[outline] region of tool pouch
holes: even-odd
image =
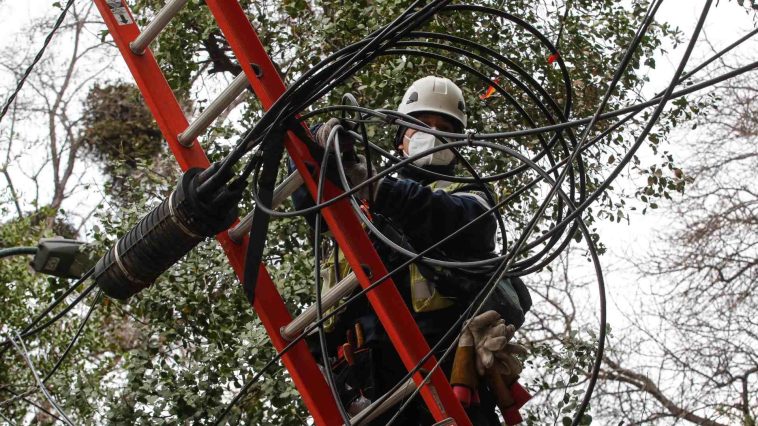
[[[376,398],[376,379],[373,359],[374,355],[373,350],[367,347],[362,347],[354,352],[350,363],[344,355],[340,354],[338,360],[332,364],[332,368],[341,402],[347,407],[362,396],[373,402]]]
[[[485,303],[482,312],[495,309],[508,324],[512,324],[519,329],[525,320],[525,315],[530,309],[532,305],[531,297],[527,287],[519,277],[503,277],[497,282],[496,287]],[[430,269],[422,266],[419,270],[426,275],[434,274],[438,288],[448,296],[455,297],[459,303],[467,304],[471,302],[471,298],[477,294],[490,278],[486,275],[482,276],[441,268]]]
[[[493,310],[497,311],[507,324],[513,324],[518,330],[524,322],[526,313],[531,308],[532,302],[529,292],[522,280],[517,277],[505,277],[498,281],[494,292],[485,303],[482,312]]]

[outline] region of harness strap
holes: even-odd
[[[256,205],[253,210],[252,225],[250,229],[248,249],[246,253],[243,288],[248,301],[252,304],[255,298],[259,268],[261,262],[266,240],[270,216]],[[259,180],[258,195],[261,204],[271,207],[279,163],[283,155],[284,145],[283,146],[284,128],[278,127],[272,130],[271,137],[265,141],[261,149],[261,154],[262,168]]]

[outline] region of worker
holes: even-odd
[[[492,201],[484,187],[473,184],[452,183],[424,173],[426,171],[451,176],[455,174],[456,158],[452,150],[441,150],[413,161],[415,167],[405,166],[394,176],[386,176],[376,184],[371,214],[374,225],[395,242],[415,252],[426,249],[469,223],[492,207]],[[384,394],[408,373],[365,297],[345,307],[335,319],[325,323],[331,367],[336,375],[342,401],[353,415]],[[473,298],[490,278],[490,274],[478,274],[471,271],[443,269],[416,262],[394,274],[392,278],[430,347],[439,342],[472,302]],[[462,134],[469,122],[462,90],[448,78],[428,76],[415,81],[407,90],[397,110],[418,119],[431,129]],[[512,349],[497,332],[510,339],[513,331],[522,324],[531,303],[527,289],[519,279],[502,279],[488,304],[486,320],[466,325],[473,333],[464,328],[465,341],[483,348],[484,340],[494,338],[503,343],[495,350],[504,353]],[[491,213],[428,254],[430,257],[458,261],[477,260],[494,257],[497,224],[495,216]],[[407,158],[444,142],[432,134],[401,126],[395,135],[394,146],[399,157]],[[495,410],[496,398],[488,388],[486,379],[474,391],[475,403],[468,403],[467,413],[475,425],[501,425]],[[369,169],[364,156],[355,154],[354,145],[341,138],[340,142],[345,169],[353,187],[365,180]],[[419,396],[394,424],[403,425],[434,424],[433,418]],[[351,270],[342,256],[332,254],[324,264],[325,290],[334,285]],[[375,248],[390,272],[408,259],[372,236]],[[340,121],[334,118],[313,129],[314,141],[326,148],[331,131]],[[303,187],[293,195],[295,207],[300,209],[313,205],[313,200]],[[390,409],[371,424],[385,424],[397,411]],[[439,357],[458,335],[450,332],[450,337],[435,355]],[[477,361],[481,371],[483,357],[491,365],[494,352],[488,354],[484,351]],[[442,363],[443,370],[449,375],[453,367],[453,357]],[[311,216],[307,220],[313,225],[315,217]],[[318,344],[310,344],[318,352]]]

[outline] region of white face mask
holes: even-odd
[[[419,154],[436,146],[443,145],[442,141],[431,134],[418,131],[410,137],[408,151],[408,156],[412,156]],[[444,149],[417,159],[412,162],[419,167],[430,165],[447,165],[451,163],[456,156],[450,149]],[[433,127],[431,129],[437,129]]]

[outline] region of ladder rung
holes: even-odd
[[[291,195],[296,190],[303,185],[303,179],[297,170],[291,174],[281,183],[275,188],[272,200],[272,208],[276,208],[283,203],[285,199]],[[252,220],[253,212],[250,212],[242,219],[237,226],[229,230],[228,233],[231,240],[237,243],[243,242],[244,235],[248,234],[252,225]]]
[[[378,408],[374,409],[375,403],[366,408],[356,415],[351,420],[351,424],[358,426],[367,424],[410,395],[416,388],[415,381],[411,378],[404,385],[399,388],[388,398],[384,402],[380,404]],[[370,410],[374,410],[369,414],[363,414],[369,412]]]
[[[358,287],[359,283],[355,273],[351,272],[336,285],[322,295],[322,309],[325,310],[337,304],[337,302],[351,293],[354,289]],[[280,330],[282,337],[289,341],[293,340],[308,326],[316,320],[317,316],[317,307],[315,304],[310,306],[302,313],[291,322]]]
[[[142,55],[148,47],[163,30],[171,20],[187,2],[189,0],[170,0],[158,13],[153,21],[149,23],[145,29],[128,45],[134,54]]]
[[[233,81],[198,117],[195,121],[190,124],[188,128],[178,135],[178,141],[184,146],[190,146],[200,133],[204,131],[230,104],[242,94],[249,84],[245,73],[240,72]]]

